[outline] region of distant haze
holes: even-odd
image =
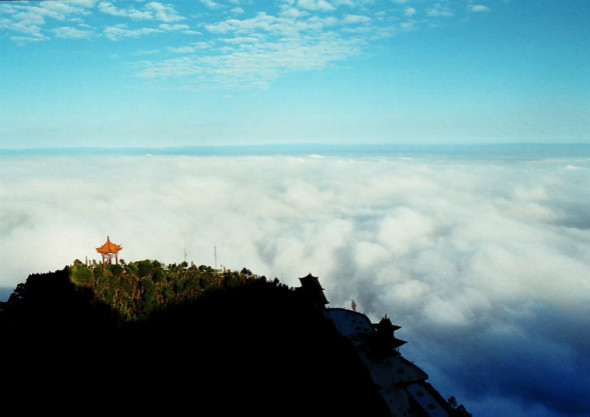
[[[124,248],[120,255],[124,260],[157,259],[166,263],[182,263],[185,249],[189,263],[213,265],[215,246],[219,264],[231,269],[249,268],[255,273],[278,278],[289,285],[298,285],[298,278],[310,272],[320,277],[331,306],[348,307],[351,299],[374,320],[387,313],[402,328],[395,335],[410,342],[401,349],[407,357],[423,367],[443,395],[455,395],[475,416],[587,416],[590,405],[590,325],[590,218],[588,194],[590,187],[590,153],[588,147],[467,148],[454,152],[399,148],[378,152],[332,148],[252,151],[227,150],[233,157],[209,152],[209,156],[184,155],[175,151],[102,152],[5,153],[0,157],[1,193],[0,252],[1,286],[9,287],[25,280],[29,273],[59,269],[77,259],[99,259],[95,249],[109,237]]]

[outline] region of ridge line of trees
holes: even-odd
[[[114,307],[125,321],[145,320],[151,313],[188,300],[193,300],[210,290],[228,288],[250,283],[256,279],[266,280],[266,277],[254,275],[250,270],[244,268],[240,271],[222,270],[216,270],[209,266],[203,265],[197,267],[193,264],[189,265],[185,262],[178,264],[165,265],[156,260],[146,260],[127,262],[120,260],[120,265],[103,265],[95,262],[87,266],[77,259],[68,269],[72,280],[75,284],[91,289],[97,299]]]

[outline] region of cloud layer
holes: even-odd
[[[98,258],[93,250],[109,236],[124,247],[122,258],[130,260],[153,258],[169,263],[182,261],[185,245],[189,260],[199,264],[214,264],[213,247],[217,248],[218,262],[234,270],[243,267],[297,286],[297,278],[310,272],[320,277],[332,306],[349,306],[352,299],[375,320],[386,313],[402,327],[397,336],[410,342],[401,351],[424,368],[443,395],[455,395],[474,415],[583,416],[590,410],[590,344],[588,320],[590,310],[590,214],[587,209],[590,166],[587,159],[466,159],[443,157],[385,157],[351,158],[318,155],[309,157],[67,156],[39,157],[2,157],[0,260],[3,270],[2,285],[15,285],[31,273],[57,269],[77,258]]]
[[[0,4],[0,29],[5,30],[9,39],[21,44],[48,41],[53,38],[85,41],[101,39],[116,42],[147,37],[166,36],[155,41],[160,46],[150,58],[129,63],[135,70],[135,77],[151,79],[175,78],[177,89],[197,89],[214,86],[226,88],[268,87],[282,74],[289,72],[315,70],[358,56],[370,45],[400,32],[439,25],[439,21],[490,10],[486,6],[463,0],[444,5],[398,2],[377,2],[362,0],[285,0],[267,4],[263,7],[250,1],[238,0],[193,2],[190,6],[153,1],[132,3],[120,1],[74,0],[70,1],[20,2],[16,4]]]

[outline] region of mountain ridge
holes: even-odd
[[[78,261],[62,270],[44,274],[31,274],[0,307],[2,362],[2,405],[23,412],[41,403],[46,410],[59,410],[64,415],[89,409],[107,411],[115,409],[137,412],[160,411],[172,414],[184,413],[188,404],[198,404],[202,414],[223,415],[253,411],[260,415],[310,414],[390,416],[387,405],[353,344],[339,333],[333,323],[305,291],[297,291],[279,282],[255,275],[245,268],[240,272],[184,265],[165,266],[156,261],[143,261],[115,266],[87,266]],[[135,316],[129,315],[129,305],[138,305],[137,291],[151,286],[140,287],[136,279],[160,285],[152,294],[165,294],[160,304]],[[204,286],[190,288],[182,285],[196,276]],[[197,290],[194,297],[168,297]],[[137,294],[121,305],[122,294]]]

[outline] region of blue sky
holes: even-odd
[[[0,148],[103,146],[171,146],[288,143],[406,143],[587,142],[590,125],[590,3],[581,0],[559,1],[480,0],[431,1],[419,0],[287,0],[271,2],[248,0],[155,1],[74,1],[0,2]]]

